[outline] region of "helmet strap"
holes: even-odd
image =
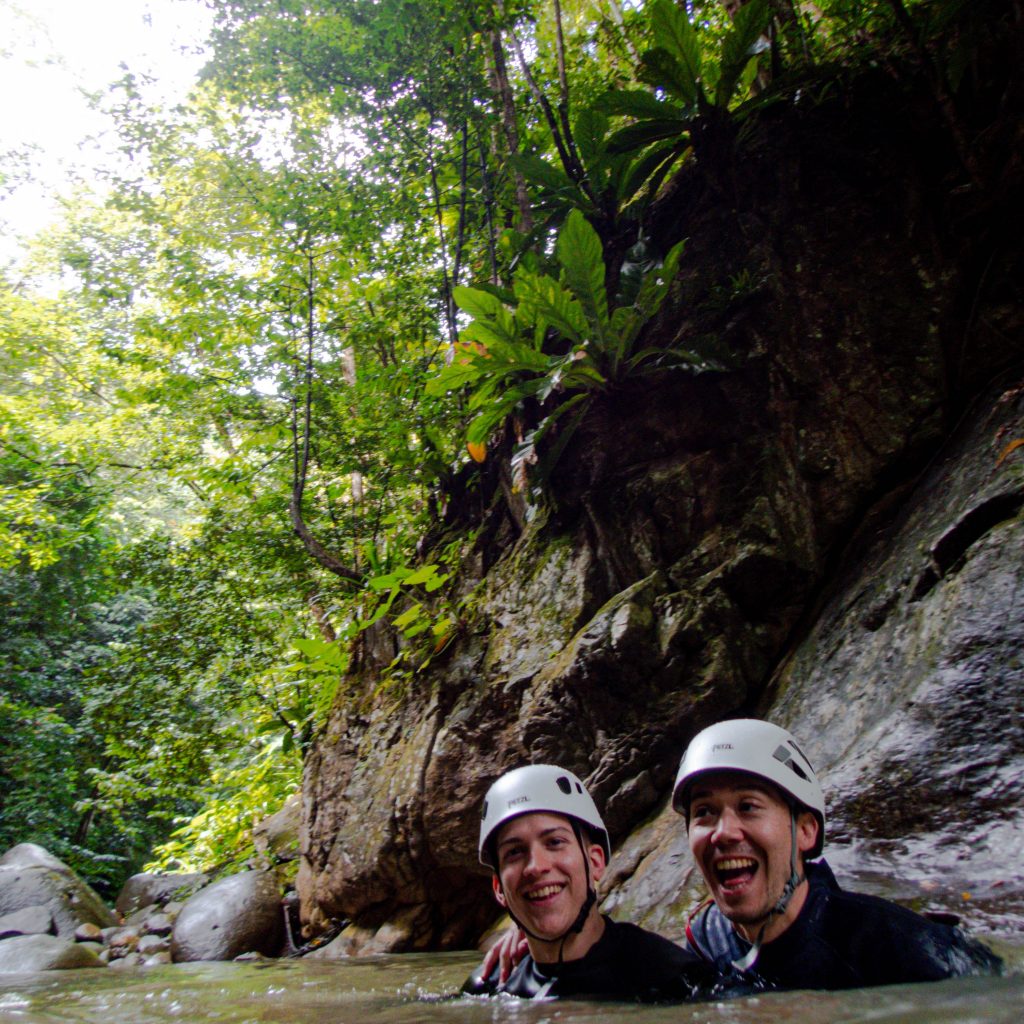
[[[796,823],[796,810],[790,807],[791,840],[790,873],[779,897],[767,915],[750,950],[741,958],[732,962],[733,967],[741,971],[747,971],[754,965],[762,948],[764,935],[773,918],[784,913],[798,886],[807,878],[800,870],[801,865],[797,846]]]

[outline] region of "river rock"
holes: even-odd
[[[134,952],[131,952],[126,955],[121,957],[111,956],[108,962],[108,967],[116,970],[127,969],[143,966],[145,958]]]
[[[69,867],[47,854],[45,861],[40,859],[38,852],[40,848],[24,844],[7,852],[17,854],[0,866],[0,915],[35,906],[45,907],[51,915],[58,934],[63,937],[72,938],[78,925],[87,922],[103,926],[115,924],[117,920],[98,894],[76,876]],[[27,855],[23,848],[28,847]]]
[[[185,904],[175,922],[172,933],[171,951],[174,962],[209,960],[230,960],[243,953],[253,951],[275,956],[279,951],[283,940],[283,918],[280,903],[280,893],[272,875],[261,871],[249,871],[222,879],[193,895]]]
[[[299,857],[299,832],[301,817],[301,792],[297,792],[288,797],[281,809],[258,823],[253,830],[253,841],[257,854],[269,865],[293,861]]]
[[[53,935],[24,935],[0,941],[0,974],[94,967],[103,967],[102,963],[95,953],[81,945]]]
[[[137,944],[137,951],[142,955],[147,957],[158,952],[169,951],[170,945],[170,939],[154,935],[145,935],[140,938]]]
[[[135,951],[140,941],[140,933],[136,927],[124,926],[112,930],[106,933],[104,937],[107,945],[111,952],[111,958],[123,957]]]
[[[169,915],[165,913],[155,913],[146,918],[142,925],[142,930],[143,934],[150,935],[165,936],[171,933],[173,925],[173,918]]]
[[[74,936],[75,940],[79,942],[96,942],[101,943],[105,940],[103,930],[97,925],[87,922],[78,926],[75,931]]]
[[[21,843],[9,848],[0,858],[0,866],[19,867],[39,866],[59,871],[70,871],[67,866],[43,847],[33,843]]]
[[[126,881],[115,903],[115,907],[118,913],[127,918],[140,910],[155,904],[163,905],[173,900],[186,898],[209,882],[209,876],[203,873],[155,874],[151,873],[140,873],[132,876]]]
[[[54,927],[51,913],[47,907],[37,905],[0,916],[0,940],[19,935],[48,934],[52,932]]]

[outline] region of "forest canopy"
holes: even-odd
[[[115,127],[125,160],[96,198],[68,195],[62,219],[0,276],[0,592],[2,599],[0,722],[0,850],[18,841],[41,842],[108,891],[147,861],[185,868],[242,865],[252,853],[251,827],[300,785],[303,757],[334,701],[397,701],[463,623],[468,610],[451,583],[473,534],[438,530],[452,481],[465,489],[495,459],[531,508],[544,504],[546,483],[593,397],[645,372],[701,373],[716,364],[710,352],[645,348],[644,329],[669,290],[686,238],[660,245],[650,227],[681,173],[695,164],[715,168],[752,118],[799,95],[813,99],[867,68],[924,88],[968,182],[984,180],[993,156],[977,146],[962,97],[985,87],[984,49],[1019,5],[983,0],[691,0],[538,0],[242,0],[216,3],[208,64],[186,103],[166,110],[150,103],[144,78],[129,69],[97,102]],[[398,639],[383,683],[371,694],[346,688],[360,636],[385,619]]]

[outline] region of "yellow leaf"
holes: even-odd
[[[471,442],[467,443],[467,451],[476,463],[483,463],[486,458],[486,444],[482,442]]]
[[[997,466],[1001,465],[1012,452],[1019,448],[1024,447],[1024,439],[1017,439],[1007,445],[1001,453],[997,461]]]

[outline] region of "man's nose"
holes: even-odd
[[[550,865],[550,858],[543,846],[538,845],[530,848],[528,853],[527,860],[524,870],[526,874],[533,876],[540,874],[547,870]]]
[[[741,829],[738,815],[731,808],[725,808],[719,815],[712,833],[712,841],[719,844],[724,844],[738,841],[741,837]]]

